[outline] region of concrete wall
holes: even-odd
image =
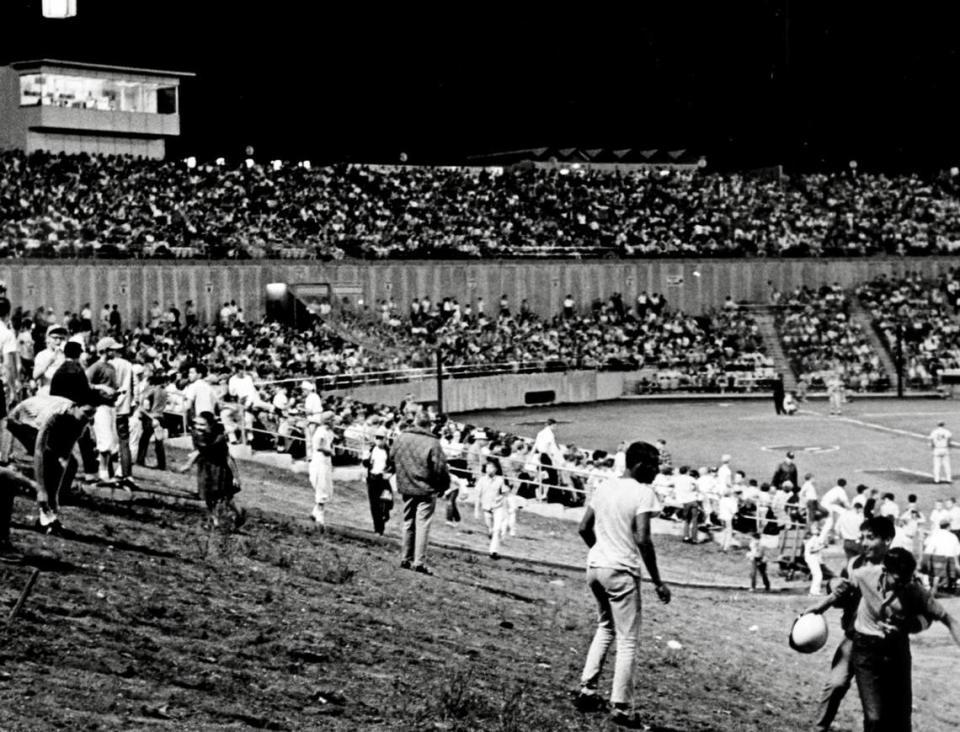
[[[452,380],[447,378],[443,383],[444,411],[449,412],[461,412],[526,406],[527,392],[555,391],[555,399],[547,404],[574,403],[585,403],[619,398],[623,393],[624,381],[632,377],[635,381],[635,373],[578,371],[556,373],[503,375]],[[435,379],[401,384],[365,386],[342,391],[362,401],[397,404],[408,394],[412,394],[416,401],[436,401],[436,384]]]
[[[848,287],[883,273],[898,275],[915,269],[932,276],[960,263],[960,256],[906,259],[892,258],[836,260],[797,259],[741,260],[602,260],[581,262],[550,260],[439,261],[318,263],[306,261],[205,262],[189,261],[158,262],[122,261],[0,261],[0,278],[9,285],[12,302],[26,306],[50,305],[59,313],[90,301],[96,312],[104,300],[119,304],[126,323],[136,323],[155,298],[165,307],[192,299],[204,317],[214,313],[225,300],[237,300],[249,318],[258,318],[263,314],[265,285],[270,282],[301,283],[327,283],[369,303],[391,297],[405,310],[412,298],[429,294],[434,299],[455,295],[462,304],[482,296],[489,310],[494,310],[501,295],[506,292],[514,309],[526,297],[534,311],[553,315],[568,292],[584,307],[593,300],[619,291],[629,303],[642,291],[663,293],[671,305],[695,314],[720,305],[728,294],[740,301],[766,302],[769,282],[783,291],[802,283],[813,286],[835,282]]]

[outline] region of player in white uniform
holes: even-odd
[[[334,434],[331,428],[334,416],[332,412],[326,411],[310,418],[316,426],[311,439],[311,454],[308,471],[308,476],[315,493],[315,505],[311,515],[320,531],[325,528],[325,504],[331,500],[333,495],[333,469],[332,465]]]
[[[952,435],[945,425],[941,420],[929,436],[933,458],[933,480],[935,484],[940,483],[942,475],[944,482],[950,483],[952,480],[949,450]]]

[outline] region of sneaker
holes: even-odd
[[[412,567],[413,571],[417,573],[423,574],[429,576],[433,576],[433,571],[429,569],[426,565],[417,565]]]
[[[401,561],[400,566],[401,569],[411,569],[411,564],[410,560],[405,559]]]
[[[610,715],[610,721],[619,726],[631,729],[650,730],[650,726],[644,723],[636,712],[632,712],[624,709],[615,708]]]
[[[138,484],[133,480],[131,476],[125,476],[120,478],[120,486],[125,490],[129,492],[136,490],[140,490]]]
[[[495,552],[491,552],[489,556],[491,560],[497,560],[501,559],[499,554]]]
[[[609,707],[608,701],[595,691],[581,689],[577,692],[573,693],[573,703],[575,708],[582,713],[589,713],[606,711]]]
[[[41,528],[44,529],[58,522],[58,516],[56,512],[45,508],[40,508],[38,521]]]

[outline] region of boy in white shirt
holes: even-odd
[[[590,549],[587,558],[587,582],[599,609],[599,622],[582,672],[580,692],[575,696],[575,706],[582,711],[596,711],[605,705],[596,690],[605,655],[616,638],[617,649],[611,701],[613,707],[611,722],[628,726],[639,726],[637,716],[630,710],[636,650],[640,627],[640,585],[641,563],[645,565],[661,602],[668,603],[671,598],[670,590],[660,577],[650,527],[651,519],[659,513],[660,503],[650,484],[659,469],[659,455],[655,447],[643,442],[634,442],[626,451],[627,476],[612,478],[599,487],[587,508],[579,527],[579,533]]]

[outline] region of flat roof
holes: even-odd
[[[195,73],[190,72],[163,70],[100,64],[53,59],[34,59],[36,60],[15,61],[7,64],[13,68],[18,70],[35,68],[43,66],[53,66],[74,69],[82,69],[105,72],[115,72],[144,75],[188,78],[195,77]]]

